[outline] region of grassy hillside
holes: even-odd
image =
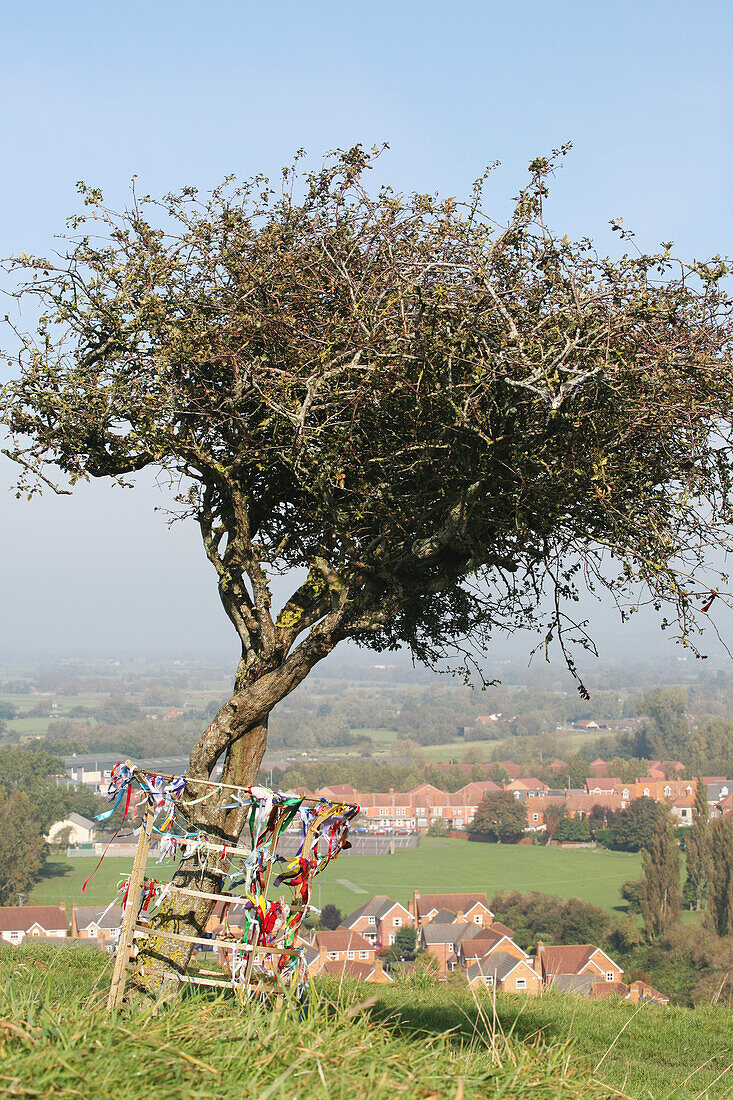
[[[107,1018],[103,1005],[111,963],[100,954],[68,946],[56,947],[0,948],[0,1096],[112,1098],[120,1100],[257,1097],[320,1100],[443,1100],[469,1100],[492,1096],[515,1100],[588,1100],[621,1095],[671,1100],[730,1097],[733,1033],[730,1013],[714,1007],[690,1010],[591,1002],[555,995],[536,1000],[484,994],[477,998],[468,991],[422,984],[369,987],[316,981],[309,1010],[303,1020],[286,1005],[275,1011],[253,1004],[242,1010],[234,999],[192,994],[154,1015],[148,1005]]]
[[[606,1088],[590,1081],[584,1068],[568,1059],[565,1045],[526,1044],[499,1036],[465,1043],[441,1034],[419,1035],[372,1017],[368,1007],[334,985],[314,991],[311,1006],[303,1019],[286,1004],[275,1012],[254,1003],[242,1010],[234,1000],[193,995],[153,1016],[151,1005],[107,1019],[102,1002],[108,976],[99,955],[68,948],[0,948],[0,981],[4,1018],[0,1022],[0,1095],[7,1097],[83,1097],[128,1100],[216,1097],[221,1100],[243,1097],[322,1100],[392,1100],[396,1097],[435,1100],[444,1097],[465,1100],[499,1094],[519,1100],[561,1098],[591,1100],[609,1095]]]
[[[427,838],[417,850],[398,851],[392,856],[341,856],[316,882],[314,902],[321,905],[330,902],[349,913],[374,893],[387,893],[405,904],[416,887],[423,892],[486,890],[490,898],[500,890],[538,891],[563,898],[578,897],[610,911],[622,904],[620,888],[624,881],[640,875],[640,856],[598,849],[568,849],[472,843],[460,840],[435,840]],[[79,889],[96,864],[95,859],[52,857],[46,875],[30,896],[34,904],[49,904],[63,901],[91,904],[111,901],[118,880],[128,873],[132,861],[108,856],[82,896]],[[152,863],[151,872],[156,878],[166,880],[171,872],[166,864]]]

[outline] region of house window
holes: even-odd
[[[688,785],[685,789],[688,796],[692,795],[692,788]]]
[[[649,797],[650,792],[648,787],[645,787],[643,791],[643,794],[645,797]]]
[[[447,948],[449,952],[454,952],[455,948],[453,943],[447,944]]]
[[[664,789],[664,796],[668,798],[671,794],[671,789],[669,786],[665,786]]]
[[[359,953],[359,958],[363,960],[368,960],[369,954],[369,952],[365,950],[360,950]]]
[[[393,919],[393,926],[396,927],[401,927],[401,919],[400,917],[396,917],[394,918]]]
[[[369,917],[368,915],[368,924],[373,925],[375,925],[376,921],[376,919],[374,915],[370,915]]]
[[[628,789],[624,788],[622,792],[622,798],[624,799],[628,799],[629,797],[629,793]]]
[[[89,938],[97,938],[97,928],[93,925],[87,929],[87,934]]]
[[[477,924],[481,925],[481,913],[476,913],[478,914],[474,914],[473,921]]]
[[[331,960],[337,960],[338,958],[338,952],[333,951],[329,951],[328,954],[328,958]]]
[[[605,978],[606,977],[606,982],[613,982],[614,980],[614,973],[612,972],[606,972]]]
[[[355,958],[355,952],[350,950],[348,951],[347,952],[347,960],[349,960],[353,961]]]
[[[526,978],[517,978],[515,985],[517,990],[524,990],[527,986],[527,982]]]
[[[17,943],[21,942],[22,938],[22,932],[15,930],[9,932],[9,938],[11,943]]]
[[[493,975],[487,975],[484,979],[486,985],[490,987],[493,986],[494,980]]]
[[[537,822],[539,817],[538,813],[533,813],[533,821]]]

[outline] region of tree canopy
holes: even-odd
[[[537,628],[547,644],[559,641],[572,667],[569,638],[588,644],[586,629],[570,613],[579,588],[606,585],[621,602],[641,590],[693,645],[695,603],[714,585],[704,569],[710,547],[727,543],[730,514],[731,304],[722,288],[723,261],[685,264],[668,247],[643,255],[620,224],[621,253],[614,259],[548,229],[545,210],[549,179],[564,151],[534,161],[507,224],[499,225],[485,211],[484,176],[466,201],[366,187],[375,156],[358,147],[331,156],[317,172],[286,169],[278,188],[261,176],[241,184],[229,179],[207,196],[188,187],[159,201],[140,196],[120,213],[107,207],[99,190],[80,185],[86,212],[71,219],[67,250],[59,259],[20,256],[6,263],[20,301],[36,297],[41,312],[33,333],[16,328],[6,347],[16,375],[0,396],[0,420],[10,436],[5,452],[20,465],[19,492],[101,476],[125,484],[144,467],[165,472],[176,487],[179,513],[198,522],[223,605],[241,642],[242,657],[232,698],[217,715],[192,756],[191,771],[202,776],[236,742],[248,743],[235,766],[239,779],[255,778],[270,709],[345,637],[378,649],[406,643],[420,659],[436,661],[456,639],[483,641],[496,629]],[[271,578],[298,569],[302,579],[277,617],[272,610]],[[551,593],[549,621],[541,600]]]
[[[516,799],[510,791],[488,792],[477,808],[470,826],[470,835],[483,836],[500,842],[504,840],[516,840],[522,836],[527,826],[525,805]]]

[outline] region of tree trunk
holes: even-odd
[[[208,779],[217,761],[226,753],[222,781],[237,787],[247,787],[255,783],[266,747],[269,715],[275,705],[301,683],[311,669],[331,652],[338,639],[335,633],[326,636],[318,627],[305,641],[278,663],[277,657],[241,660],[237,671],[234,694],[221,708],[192,751],[183,801],[195,801],[212,789],[195,781]],[[136,986],[149,993],[167,993],[179,985],[171,973],[184,971],[194,946],[151,936],[144,940],[137,958],[143,973],[137,978]],[[211,799],[187,810],[187,818],[192,828],[198,828],[228,845],[236,843],[248,816],[249,806],[224,810],[235,792],[224,789]],[[215,902],[205,899],[196,900],[173,894],[167,898],[151,922],[151,928],[171,931],[190,936],[201,936]],[[180,862],[172,881],[174,886],[221,894],[228,861],[218,860],[218,870],[203,869],[194,857]]]
[[[178,985],[173,973],[183,973],[194,949],[193,945],[151,936],[142,941],[137,961],[143,972],[135,980],[136,987],[147,993],[164,996],[174,991]],[[267,718],[230,743],[221,781],[236,786],[247,787],[255,783],[267,743]],[[224,810],[217,807],[231,802],[234,791],[218,791],[211,800],[190,808],[187,815],[190,825],[227,844],[236,844],[248,817],[249,807]],[[197,937],[202,936],[208,919],[216,903],[208,899],[195,899],[176,894],[166,899],[150,923],[151,928]],[[211,893],[224,893],[224,874],[228,867],[228,861],[217,860],[217,870],[203,869],[195,856],[181,861],[172,879],[174,886]],[[184,800],[194,800],[211,789],[189,783],[183,796]]]

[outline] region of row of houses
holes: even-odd
[[[682,825],[692,824],[697,780],[668,779],[650,776],[629,782],[592,775],[586,778],[582,788],[553,788],[536,777],[518,777],[501,786],[492,780],[471,781],[455,792],[448,792],[428,783],[422,783],[406,792],[374,792],[358,791],[349,784],[325,786],[313,792],[303,788],[295,789],[298,794],[359,803],[361,810],[359,822],[371,831],[390,830],[423,831],[439,819],[451,830],[468,828],[484,796],[504,790],[509,792],[525,806],[528,829],[544,831],[545,815],[550,806],[558,806],[570,817],[589,815],[597,805],[607,811],[624,810],[633,800],[643,797],[666,803]],[[705,777],[706,797],[710,816],[733,813],[733,782],[722,777]]]
[[[539,941],[533,957],[515,942],[513,930],[496,919],[485,893],[422,894],[415,890],[408,908],[386,895],[377,895],[349,915],[334,933],[316,933],[311,949],[319,951],[319,961],[334,973],[355,959],[357,951],[373,966],[370,948],[378,965],[378,955],[394,944],[397,933],[401,927],[415,927],[417,947],[436,960],[438,977],[445,979],[453,971],[463,972],[469,985],[518,994],[537,995],[547,988],[595,997],[618,996],[634,1001],[654,1001],[667,1005],[668,997],[643,982],[623,983],[623,969],[606,952],[592,944],[546,945]],[[371,981],[389,980],[382,969],[374,971]]]
[[[416,928],[416,945],[434,960],[438,978],[445,979],[451,972],[461,972],[470,986],[535,996],[547,988],[593,997],[620,996],[633,1001],[646,1000],[668,1003],[667,997],[642,982],[623,983],[623,969],[604,951],[592,944],[548,945],[539,942],[533,957],[514,941],[512,929],[495,919],[485,893],[424,894],[415,891],[408,907],[385,895],[377,895],[353,912],[335,930],[317,930],[309,937],[299,937],[310,974],[329,974],[376,983],[393,981],[381,957],[394,943],[400,928]],[[35,942],[54,942],[69,939],[108,950],[114,942],[122,917],[121,907],[82,907],[73,905],[69,922],[64,905],[0,907],[0,941],[16,946],[28,937]],[[213,936],[230,935],[234,944],[242,931],[227,919],[219,902],[207,922],[206,931]],[[218,961],[225,967],[227,948],[218,947]]]
[[[16,945],[29,938],[37,942],[55,942],[61,939],[86,940],[104,947],[111,945],[114,941],[122,919],[122,908],[118,906],[105,907],[101,906],[82,907],[73,903],[69,919],[64,904],[48,906],[12,906],[0,907],[0,942]]]

